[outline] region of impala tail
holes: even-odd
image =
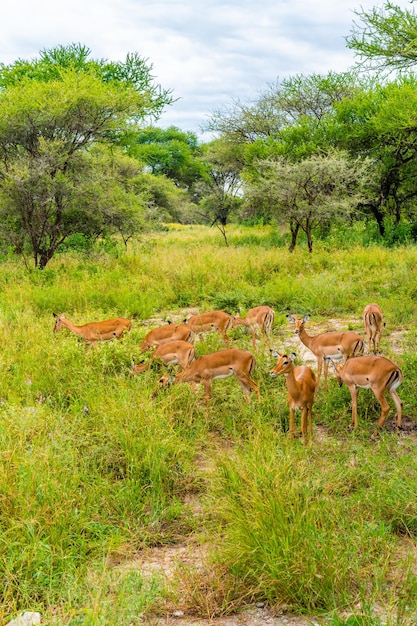
[[[390,391],[397,389],[400,385],[403,379],[402,371],[399,369],[397,369],[392,372],[391,372],[386,384],[386,388]]]

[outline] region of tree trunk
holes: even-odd
[[[292,221],[290,221],[291,238],[291,242],[289,248],[289,252],[291,252],[295,249],[297,240],[297,238],[300,226],[299,224]]]
[[[226,226],[222,224],[217,223],[216,225],[222,234],[225,242],[225,244],[228,248],[228,242],[226,234]]]

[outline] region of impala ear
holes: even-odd
[[[291,361],[294,362],[296,358],[296,354],[295,353],[291,353],[290,356]]]
[[[310,315],[308,314],[304,316],[303,321],[305,322],[310,320]]]
[[[275,358],[279,358],[281,355],[276,350],[272,349],[270,351],[272,356],[277,357]]]
[[[291,315],[287,315],[287,320],[292,323],[295,323],[296,322],[295,318]]]
[[[56,318],[60,317],[55,313],[53,313],[53,316]]]

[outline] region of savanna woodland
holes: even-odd
[[[6,623],[26,610],[41,613],[42,624],[99,626],[213,620],[263,607],[269,620],[285,614],[331,626],[408,626],[417,623],[417,15],[388,2],[381,8],[358,12],[346,45],[356,53],[357,65],[344,74],[296,75],[266,86],[253,102],[233,101],[228,108],[211,111],[206,129],[216,138],[205,143],[189,130],[158,128],[158,118],[177,96],[154,81],[151,64],[134,51],[122,62],[94,58],[87,46],[76,44],[40,51],[38,58],[0,65],[0,331],[2,335],[0,394],[0,621]],[[286,385],[294,384],[293,368],[317,380],[317,356],[301,340],[329,331],[355,334],[369,351],[361,312],[372,302],[384,312],[379,355],[366,357],[378,370],[365,372],[362,383],[350,383],[344,369],[363,362],[361,355],[329,364],[328,381],[300,394],[313,403],[312,436],[298,436],[305,425],[297,409],[293,433]],[[166,365],[143,341],[151,330],[190,323],[190,315],[212,311],[229,313],[227,333],[193,332],[192,365]],[[268,334],[248,327],[247,312],[262,304],[276,314]],[[220,373],[237,375],[208,384],[224,347],[234,351]],[[270,376],[278,361],[269,348],[283,355],[286,376]],[[379,427],[381,391],[389,401],[388,419]],[[350,428],[357,385],[372,387],[360,390],[357,402],[358,428]],[[380,373],[388,358],[390,383]],[[83,326],[119,318],[105,326]],[[291,320],[304,328],[297,336]]]

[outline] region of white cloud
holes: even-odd
[[[297,74],[326,73],[331,70],[343,71],[354,63],[353,53],[346,48],[345,39],[350,33],[356,17],[354,10],[367,11],[382,3],[375,0],[296,0],[204,0],[89,0],[74,0],[70,3],[59,0],[17,0],[2,14],[2,44],[0,48],[0,62],[8,64],[19,58],[35,58],[42,49],[75,42],[82,43],[91,49],[92,57],[123,60],[128,52],[136,52],[152,64],[154,78],[165,88],[170,88],[179,100],[167,110],[160,122],[163,127],[172,124],[184,129],[198,132],[202,124],[206,123],[211,111],[228,105],[234,100],[253,99],[269,84],[281,78]],[[397,0],[396,4],[404,8],[413,9],[408,0]]]

